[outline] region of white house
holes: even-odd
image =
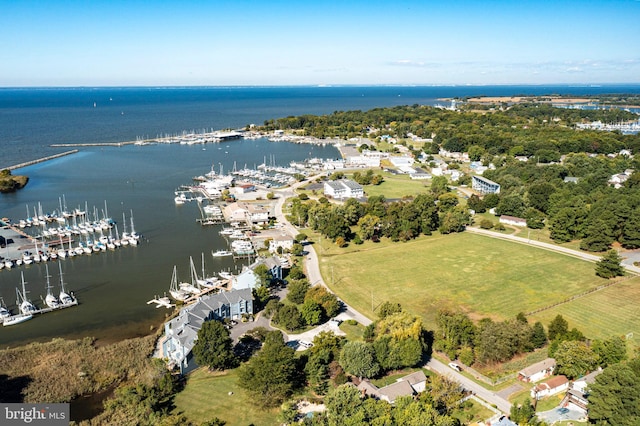
[[[254,271],[258,265],[264,264],[268,269],[272,279],[282,279],[283,277],[282,265],[277,257],[271,257],[267,258],[258,258],[255,262],[248,266],[243,267],[241,273],[233,277],[231,281],[231,287],[236,290],[247,289],[254,289],[259,285],[260,279],[258,275]]]
[[[324,184],[324,195],[330,197],[337,199],[358,198],[364,198],[364,192],[362,186],[353,181],[345,179],[340,180],[332,181],[326,181]]]
[[[501,215],[499,219],[499,222],[503,224],[507,224],[509,225],[521,227],[525,227],[527,226],[526,219],[511,216],[505,215]]]
[[[589,374],[570,383],[569,388],[561,403],[561,406],[570,409],[580,411],[586,416],[588,412],[588,386],[594,383],[596,376],[602,372],[602,368]]]
[[[269,242],[269,252],[276,253],[278,249],[278,247],[282,247],[282,250],[286,251],[290,251],[292,249],[294,242],[294,238],[288,235],[283,234],[281,235],[277,235],[272,238]]]
[[[566,376],[562,375],[552,377],[552,378],[544,382],[538,384],[532,388],[530,393],[532,398],[539,400],[545,397],[557,394],[564,391],[568,389],[569,385],[569,381]]]
[[[535,382],[543,379],[553,374],[556,366],[556,361],[552,358],[548,358],[544,360],[525,368],[518,373],[518,379],[525,382]]]
[[[410,167],[414,164],[414,159],[410,156],[392,156],[388,158],[390,159],[389,160],[394,166],[398,168],[406,167]]]

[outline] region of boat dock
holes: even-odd
[[[17,324],[31,318],[30,316],[37,314],[44,314],[50,312],[68,308],[78,305],[78,301],[71,292],[72,302],[67,303],[59,305],[53,308],[52,307],[40,308],[33,311],[28,315],[22,313],[10,316],[6,318],[0,320],[5,326],[10,325]],[[21,322],[20,320],[24,318]]]
[[[61,153],[45,157],[38,159],[25,162],[15,165],[4,168],[5,169],[12,170],[21,168],[29,166],[35,164],[51,160],[65,156],[73,154],[78,152],[77,148],[72,150]],[[70,145],[60,145],[63,146],[77,146],[72,144]]]

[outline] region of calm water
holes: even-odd
[[[179,277],[189,280],[189,256],[193,256],[197,269],[201,271],[201,255],[204,251],[207,272],[241,268],[241,263],[228,258],[212,258],[210,251],[228,247],[218,233],[220,226],[202,228],[195,220],[200,214],[195,202],[176,207],[173,192],[179,185],[189,183],[192,177],[209,171],[212,164],[230,171],[235,159],[251,167],[262,162],[264,151],[273,154],[279,164],[287,164],[291,160],[311,157],[335,158],[338,154],[336,148],[270,142],[263,140],[247,140],[203,146],[168,145],[130,146],[121,148],[87,149],[80,153],[21,169],[20,172],[30,176],[30,183],[25,189],[2,197],[2,215],[16,220],[26,217],[27,205],[31,210],[40,202],[45,212],[59,208],[59,198],[64,194],[68,208],[83,206],[86,200],[91,212],[94,206],[101,212],[106,199],[109,214],[119,222],[118,227],[122,234],[122,212],[126,213],[128,229],[130,210],[133,210],[136,231],[146,238],[138,247],[124,247],[114,251],[48,262],[53,284],[58,285],[58,262],[62,262],[66,286],[75,292],[81,303],[76,307],[43,315],[20,325],[0,328],[0,346],[56,336],[72,337],[89,335],[107,339],[116,339],[148,333],[151,327],[160,323],[168,310],[145,304],[153,297],[168,291],[173,265],[178,265]],[[0,271],[0,294],[9,305],[15,302],[15,288],[20,282],[20,270],[24,271],[31,300],[38,301],[45,292],[45,268],[43,264]]]
[[[234,165],[254,167],[273,154],[279,165],[310,157],[336,158],[338,154],[334,148],[250,140],[202,146],[162,145],[113,148],[82,148],[80,153],[18,170],[31,178],[28,186],[19,192],[0,196],[0,216],[17,220],[26,217],[26,209],[41,203],[45,212],[56,209],[63,194],[70,209],[77,206],[102,209],[106,199],[110,216],[121,222],[122,212],[134,214],[136,230],[146,238],[138,247],[126,247],[116,251],[61,260],[67,285],[80,299],[80,306],[44,315],[14,327],[0,327],[0,348],[55,337],[93,336],[107,340],[146,334],[161,323],[168,311],[145,304],[147,300],[168,290],[173,264],[178,265],[179,275],[187,280],[189,256],[193,256],[199,271],[201,252],[205,253],[208,272],[242,267],[227,258],[212,259],[210,251],[227,247],[218,234],[219,227],[202,228],[194,221],[199,214],[195,204],[173,205],[173,190],[180,185],[189,183],[192,177],[223,166],[228,172]],[[302,114],[323,114],[337,111],[410,104],[435,104],[439,98],[485,95],[549,94],[640,93],[640,86],[575,87],[563,86],[397,87],[193,88],[0,89],[0,168],[67,150],[48,146],[55,143],[114,142],[190,130],[236,128],[252,123],[261,124],[267,119]],[[44,264],[0,271],[0,294],[9,306],[15,302],[15,287],[20,284],[20,270],[24,271],[31,300],[38,301],[45,292]],[[58,285],[57,262],[49,262],[53,284]]]

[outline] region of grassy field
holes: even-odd
[[[200,368],[189,375],[185,389],[176,396],[174,413],[182,413],[190,420],[196,424],[213,419],[216,416],[227,422],[227,426],[245,426],[249,424],[262,425],[277,425],[278,409],[263,411],[256,408],[243,389],[237,385],[237,373],[233,370],[222,373],[212,373]],[[234,392],[230,396],[229,392]]]
[[[387,199],[397,199],[402,198],[405,196],[411,196],[426,192],[429,188],[425,186],[425,181],[419,180],[411,180],[408,175],[394,175],[390,173],[375,171],[374,174],[380,174],[384,177],[384,181],[379,185],[368,185],[364,187],[364,191],[367,197],[382,195]],[[430,180],[426,183],[430,186]]]
[[[558,303],[570,296],[580,294],[608,282],[594,275],[594,264],[562,255],[528,246],[465,233],[425,237],[405,243],[368,243],[358,246],[352,244],[345,250],[323,242],[318,252],[321,256],[321,269],[327,283],[337,294],[372,319],[377,315],[371,310],[384,301],[400,302],[406,310],[422,315],[427,326],[433,328],[436,311],[442,307],[463,308],[474,318],[489,316],[496,319],[512,318],[519,312],[528,312]],[[580,328],[589,337],[595,332],[588,323]]]
[[[538,320],[547,325],[556,315],[560,314],[568,321],[570,328],[575,327],[582,331],[589,337],[595,339],[604,339],[613,336],[624,336],[630,333],[634,333],[630,340],[632,346],[637,346],[640,335],[640,317],[637,313],[640,297],[640,277],[634,277],[609,287],[589,294],[565,304],[543,311],[532,316],[532,320]]]

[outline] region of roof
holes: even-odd
[[[363,379],[357,387],[361,392],[364,391],[364,394],[367,395],[371,396],[378,397],[380,396],[379,391],[380,390],[367,379]]]
[[[352,190],[362,190],[362,186],[355,182],[350,180],[346,180],[346,179],[341,181],[343,185]]]
[[[336,181],[326,181],[325,184],[330,186],[334,191],[340,190],[344,190],[345,188],[340,182]]]
[[[548,358],[544,360],[534,364],[521,370],[519,373],[520,374],[527,377],[540,372],[546,370],[550,368],[555,368],[556,362],[554,358]]]
[[[402,380],[379,389],[378,391],[381,397],[386,397],[390,403],[394,402],[398,398],[404,396],[410,396],[414,394],[414,389],[408,381]]]
[[[407,381],[409,384],[413,385],[426,381],[426,376],[422,370],[420,370],[406,376],[399,380]]]
[[[488,179],[480,176],[473,175],[472,178],[475,179],[476,179],[488,184],[493,185],[499,186],[499,184]]]
[[[599,369],[594,371],[589,374],[578,379],[574,380],[574,382],[584,382],[588,384],[596,383],[595,382],[595,378],[604,370],[600,369]]]
[[[566,376],[562,375],[553,377],[545,382],[540,383],[534,387],[534,391],[539,391],[547,389],[549,390],[557,388],[562,386],[568,383],[569,381]]]

